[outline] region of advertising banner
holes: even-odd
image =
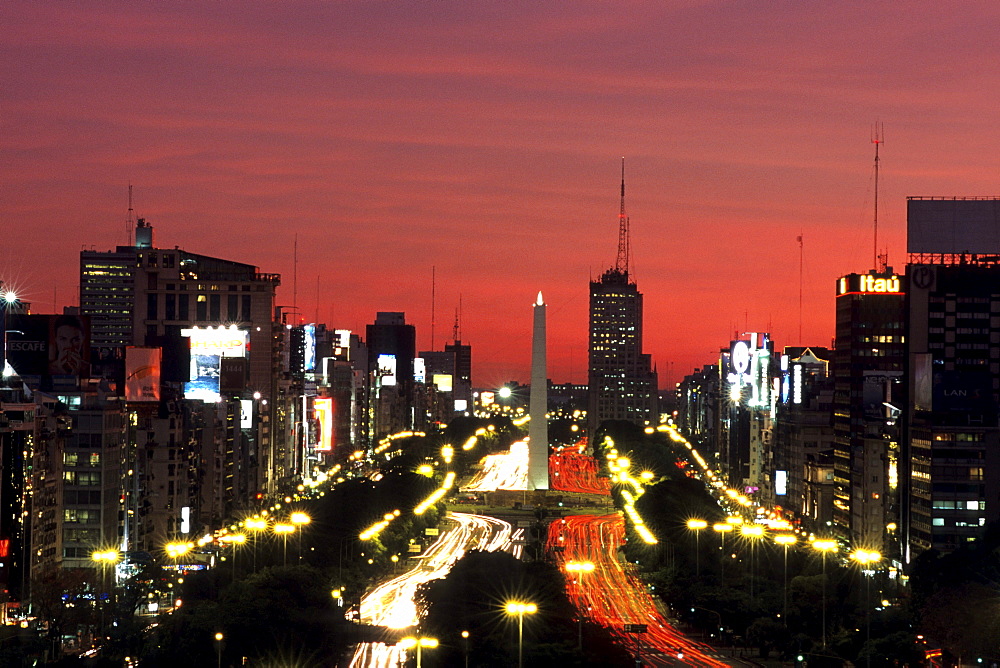
[[[89,318],[73,315],[44,315],[10,314],[7,321],[7,359],[16,372],[30,385],[49,387],[76,387],[80,378],[90,377],[90,335]]]
[[[314,401],[314,412],[317,429],[316,451],[331,451],[333,448],[333,426],[334,422],[333,407],[333,402],[332,398],[326,397],[317,397]]]
[[[220,383],[222,357],[246,357],[248,334],[247,330],[238,329],[234,326],[229,328],[222,327],[216,328],[193,328],[181,330],[181,335],[189,338],[191,358],[190,380],[184,385],[184,395],[186,399],[200,400],[210,404],[221,400]]]
[[[151,402],[160,400],[161,357],[161,348],[127,346],[126,351],[126,359],[125,394],[127,402]]]

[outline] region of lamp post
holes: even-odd
[[[287,566],[287,540],[288,534],[293,533],[296,527],[292,524],[280,523],[275,523],[272,528],[273,532],[277,535],[281,535],[283,540],[283,566]]]
[[[781,534],[774,536],[775,543],[783,546],[784,550],[784,564],[783,587],[783,619],[787,628],[788,589],[788,549],[789,545],[796,543],[798,538],[793,534]]]
[[[700,576],[700,532],[708,526],[707,521],[700,519],[691,519],[687,521],[687,528],[695,532],[696,542],[696,578]]]
[[[302,539],[303,527],[311,522],[311,518],[307,513],[299,511],[291,513],[289,519],[290,521],[298,531],[298,561],[302,561]]]
[[[463,639],[464,649],[464,664],[465,668],[468,668],[469,658],[469,640],[470,634],[468,630],[464,630],[460,633]]]
[[[575,573],[577,578],[577,589],[579,594],[578,599],[580,602],[578,613],[578,649],[582,651],[582,628],[583,606],[583,591],[582,587],[583,577],[584,573],[592,573],[595,569],[595,565],[591,562],[587,561],[583,562],[570,561],[565,564],[566,572]]]
[[[880,552],[861,550],[857,550],[849,555],[851,559],[857,562],[861,568],[866,583],[865,596],[866,620],[866,641],[870,642],[871,601],[870,594],[870,580],[874,573],[874,567],[870,570],[865,567],[880,562],[882,558]],[[870,666],[871,660],[870,650],[867,655],[867,665]]]
[[[233,581],[235,581],[237,572],[236,553],[238,546],[245,544],[247,540],[247,535],[240,533],[236,533],[232,534],[227,534],[219,538],[221,543],[228,543],[232,548],[232,552],[233,568],[232,566]]]
[[[405,637],[398,643],[402,648],[407,650],[416,648],[417,668],[421,668],[422,664],[422,653],[421,651],[423,647],[434,648],[438,646],[438,641],[436,638],[424,637]]]
[[[253,571],[256,572],[257,564],[257,543],[259,539],[259,534],[268,529],[268,519],[260,517],[253,517],[247,519],[244,524],[245,528],[254,533],[253,546]]]
[[[222,662],[222,642],[225,636],[220,632],[215,632],[214,637],[217,654],[217,667],[221,668]]]
[[[7,322],[7,314],[11,306],[15,304],[18,300],[17,294],[10,290],[0,291],[0,380],[2,380],[3,374],[6,367],[6,344]],[[0,281],[0,286],[2,286],[3,281]]]
[[[512,601],[506,604],[505,610],[508,615],[516,615],[518,619],[518,668],[523,668],[523,618],[525,614],[533,614],[537,612],[537,604]]]
[[[721,523],[717,523],[713,525],[713,530],[720,534],[721,544],[720,548],[722,552],[721,568],[720,575],[720,582],[724,587],[725,553],[725,534],[733,530],[734,526],[733,524],[726,522]]]
[[[99,550],[93,552],[91,556],[92,561],[99,565],[101,576],[101,589],[108,590],[107,573],[109,567],[115,565],[120,560],[121,554],[116,550]],[[101,594],[98,593],[96,604],[100,605],[101,617],[101,635],[103,640],[105,634],[105,617],[106,603],[101,598]]]
[[[813,548],[820,551],[822,556],[822,573],[823,577],[822,584],[822,646],[825,650],[827,646],[826,639],[826,554],[829,552],[837,551],[838,547],[836,541],[828,539],[815,540],[811,543]]]
[[[745,524],[740,526],[741,535],[746,539],[750,541],[751,550],[750,585],[750,593],[751,599],[754,595],[755,569],[755,558],[756,544],[764,535],[764,527],[760,525],[747,525]]]

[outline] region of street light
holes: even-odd
[[[217,631],[214,635],[217,653],[217,664],[218,668],[221,668],[222,640],[223,642],[224,637],[223,633]]]
[[[713,530],[720,534],[722,556],[720,576],[720,584],[724,584],[725,554],[725,534],[733,530],[734,528],[734,524],[727,522],[713,524]]]
[[[268,519],[260,517],[252,517],[245,520],[244,524],[245,528],[254,533],[253,548],[253,569],[256,573],[257,563],[257,543],[259,539],[259,534],[268,529]]]
[[[820,551],[822,555],[822,573],[823,577],[822,584],[822,646],[825,650],[827,646],[826,639],[826,554],[829,552],[837,551],[838,547],[836,541],[828,539],[822,539],[820,540],[815,540],[811,543],[813,548]]]
[[[91,559],[99,566],[101,573],[101,589],[110,589],[107,580],[107,575],[108,567],[118,563],[121,557],[121,553],[116,550],[99,550],[92,552]],[[97,604],[100,605],[101,615],[101,631],[102,637],[104,636],[105,620],[105,603],[100,600],[99,594]]]
[[[760,525],[747,525],[745,524],[740,526],[741,535],[745,538],[750,541],[751,551],[750,584],[750,596],[754,597],[755,565],[755,560],[756,542],[764,537],[764,527]]]
[[[283,536],[283,566],[287,566],[287,538],[288,534],[295,532],[296,527],[291,524],[281,523],[277,523],[273,525],[272,529],[275,534]]]
[[[874,566],[870,570],[865,567],[876,564],[881,561],[882,557],[880,553],[875,551],[868,551],[859,549],[850,554],[850,558],[858,563],[865,578],[866,586],[865,602],[866,614],[866,638],[869,643],[870,641],[871,601],[870,592],[870,582],[871,578],[874,574]],[[867,655],[867,663],[870,667],[871,657],[870,650]]]
[[[582,650],[582,636],[583,598],[582,581],[583,583],[583,575],[587,573],[592,573],[595,569],[594,563],[587,561],[584,562],[570,561],[565,564],[566,571],[577,574],[577,584],[579,605],[578,616],[578,649]]]
[[[289,518],[291,523],[298,529],[298,560],[301,561],[302,557],[302,530],[303,526],[311,522],[311,517],[304,512],[298,511],[291,513]]]
[[[508,615],[516,615],[518,618],[518,668],[523,668],[523,618],[525,614],[533,614],[537,612],[537,605],[533,603],[527,603],[513,601],[506,603],[505,610]]]
[[[783,546],[784,550],[784,566],[783,589],[783,618],[787,628],[788,587],[788,580],[787,576],[788,570],[788,546],[797,543],[797,537],[793,534],[779,534],[774,536],[775,543]]]
[[[460,633],[463,639],[464,649],[464,662],[465,668],[468,668],[469,656],[469,640],[470,634],[468,630],[464,630]]]
[[[232,546],[233,572],[233,579],[235,582],[237,568],[236,561],[236,551],[238,546],[245,544],[247,540],[247,535],[240,533],[222,535],[219,539],[219,543],[227,543]]]
[[[6,344],[7,322],[7,314],[10,309],[18,300],[17,294],[10,290],[5,290],[0,295],[0,377],[1,379],[6,368]],[[4,281],[0,281],[1,286]]]
[[[706,520],[698,519],[691,519],[687,521],[687,528],[695,532],[696,540],[696,577],[700,577],[700,531],[707,528],[708,524]]]
[[[423,647],[434,648],[438,646],[438,641],[436,638],[424,637],[405,637],[398,643],[400,647],[407,650],[416,648],[417,664],[417,668],[421,668],[422,662],[422,657],[421,650]]]

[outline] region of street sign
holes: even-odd
[[[425,528],[425,535],[428,536],[438,536],[439,534],[439,529],[437,528]]]
[[[647,633],[647,624],[624,624],[624,633],[631,633],[640,634]]]

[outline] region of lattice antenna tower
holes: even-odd
[[[133,234],[135,226],[135,219],[133,205],[133,187],[131,183],[128,186],[128,210],[126,224],[126,237],[128,246],[133,246]]]
[[[623,274],[628,275],[630,250],[629,220],[626,213],[625,202],[625,187],[624,158],[623,156],[622,163],[621,198],[619,221],[619,235],[616,265],[616,271]]]
[[[874,171],[874,255],[873,269],[885,271],[885,262],[882,263],[881,268],[879,262],[880,258],[878,250],[878,206],[879,184],[879,168],[880,164],[879,151],[879,145],[884,142],[884,130],[881,123],[876,122],[874,127],[871,141],[875,146]]]
[[[456,343],[460,341],[461,333],[461,311],[462,303],[460,295],[459,303],[455,311],[455,317],[453,329],[453,339]]]

